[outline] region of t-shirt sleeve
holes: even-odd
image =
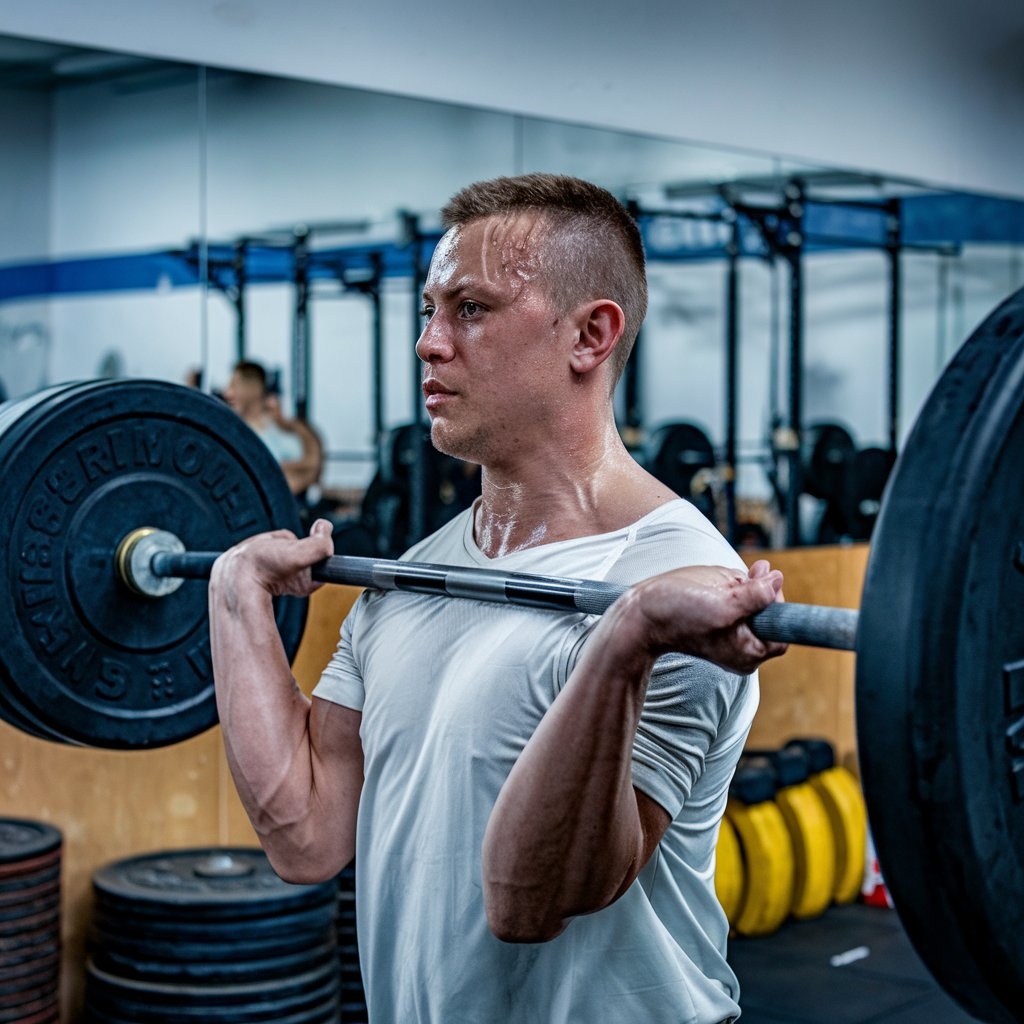
[[[353,637],[362,608],[364,598],[361,596],[344,620],[341,629],[339,642],[336,649],[313,691],[314,696],[358,711],[362,711],[364,700],[364,689],[362,675],[357,663],[353,645]]]
[[[756,694],[756,677],[734,675],[704,660],[684,654],[670,654],[658,659],[651,675],[632,752],[632,777],[634,786],[656,801],[673,819],[677,817],[704,773],[708,754],[723,731],[731,733],[725,741],[734,742],[730,722],[745,688]],[[560,671],[557,686],[564,686],[575,667],[597,620],[589,619],[577,627]],[[750,706],[750,716],[756,706],[756,700]],[[745,735],[737,734],[740,744]]]
[[[705,760],[728,715],[739,688],[744,685],[747,678],[731,674],[706,661],[683,655],[669,655],[658,660],[652,673],[633,749],[632,773],[634,785],[662,806],[673,819],[677,816],[705,769]]]

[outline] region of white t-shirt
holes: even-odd
[[[283,428],[269,418],[265,418],[261,425],[253,429],[269,449],[278,463],[300,460],[303,453],[303,446],[302,441],[298,434]]]
[[[728,927],[714,892],[714,849],[729,784],[758,703],[757,678],[733,676],[698,659],[675,654],[657,661],[632,754],[634,784],[667,810],[673,822],[639,877],[621,898],[603,911],[574,919],[560,936],[544,944],[505,944],[488,930],[482,898],[480,846],[498,791],[544,713],[565,683],[596,620],[591,616],[392,592],[364,592],[343,625],[341,642],[314,695],[361,711],[365,774],[357,828],[357,911],[359,944],[372,1024],[712,1024],[738,1016],[736,978],[724,959]],[[687,564],[743,564],[716,531],[690,503],[676,499],[620,531],[534,547],[495,559],[487,558],[474,543],[471,512],[464,513],[406,554],[412,560],[628,583]]]

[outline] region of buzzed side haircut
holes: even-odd
[[[625,321],[623,334],[610,357],[613,384],[619,380],[647,311],[647,285],[643,245],[639,228],[624,206],[607,190],[576,177],[536,173],[512,177],[502,177],[472,184],[459,191],[441,211],[444,228],[465,225],[480,218],[534,211],[541,213],[551,235],[551,261],[545,272],[550,297],[564,312],[583,302],[605,297],[622,307]]]

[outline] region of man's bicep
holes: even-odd
[[[638,814],[643,838],[643,849],[640,866],[640,870],[647,864],[671,823],[672,818],[668,811],[646,793],[634,786],[634,793],[636,798]]]
[[[359,778],[361,783],[363,757],[360,733],[362,715],[360,711],[314,695],[310,711],[310,739],[314,758],[324,766],[348,770],[354,767],[358,769]]]
[[[360,735],[362,712],[321,698],[313,697],[310,712],[310,741],[316,809],[322,819],[321,824],[335,835],[345,839],[345,848],[342,858],[345,863],[353,856],[356,819],[363,781],[363,753]]]

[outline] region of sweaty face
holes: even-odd
[[[434,443],[440,450],[485,465],[498,464],[528,454],[532,446],[542,444],[573,380],[565,345],[572,333],[567,319],[555,308],[543,283],[544,226],[537,216],[487,217],[450,230],[436,248],[424,289],[424,327],[416,348],[424,365],[424,388]]]

